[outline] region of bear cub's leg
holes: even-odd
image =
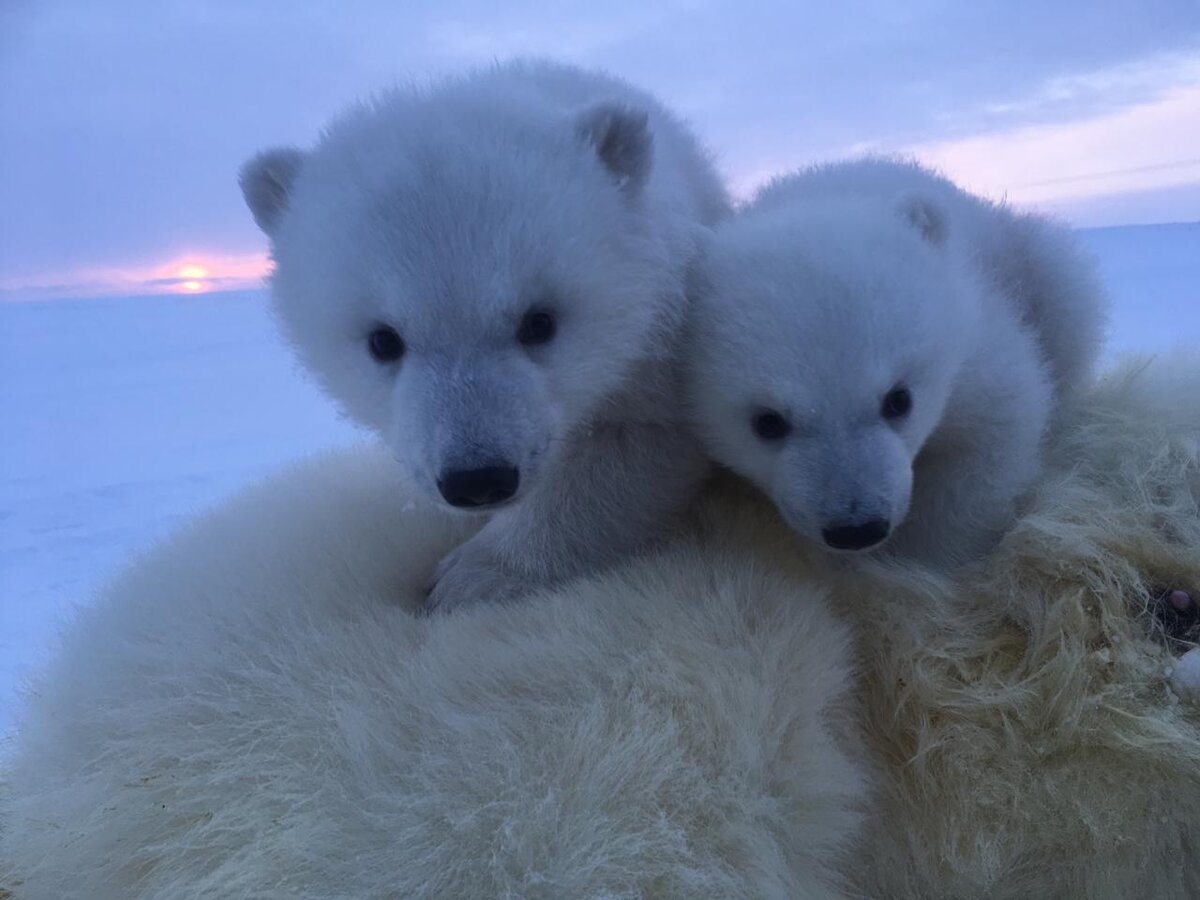
[[[710,469],[706,458],[692,439],[681,427],[609,423],[596,426],[564,448],[560,471],[520,504],[496,513],[483,529],[447,556],[439,566],[427,598],[426,610],[443,612],[482,601],[492,602],[510,600],[610,565],[630,553],[643,548],[668,531],[669,520],[685,507]]]

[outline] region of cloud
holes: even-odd
[[[983,134],[964,139],[913,146],[905,149],[975,192],[1031,207],[1054,202],[1062,209],[1063,201],[1100,195],[1133,192],[1200,183],[1200,75],[1194,83],[1168,89],[1158,97],[1141,104],[1081,120],[1041,124]]]
[[[774,158],[734,179],[735,191],[744,198],[775,172],[820,160],[873,153],[913,155],[974,191],[1023,205],[1050,208],[1069,216],[1072,201],[1118,194],[1140,194],[1146,203],[1164,201],[1158,188],[1200,184],[1200,48],[1192,55],[1168,53],[1097,70],[1059,74],[1033,87],[1027,95],[967,106],[954,117],[944,116],[943,139],[909,142],[891,136],[867,137],[829,153],[783,162]],[[1089,204],[1094,215],[1104,204]],[[1200,218],[1200,206],[1191,215]]]
[[[1147,111],[1190,80],[1200,61],[1200,5],[1193,0],[981,0],[967,5],[956,0],[850,0],[836,5],[700,0],[537,3],[460,0],[334,4],[286,0],[124,0],[117,4],[59,0],[52,4],[1,0],[0,37],[0,283],[77,283],[86,272],[147,271],[203,247],[212,256],[262,253],[263,241],[242,205],[233,174],[248,155],[268,144],[312,142],[329,116],[349,100],[393,82],[425,78],[519,53],[541,54],[611,69],[660,95],[690,119],[711,144],[735,187],[744,190],[771,173],[854,150],[918,148],[991,190],[1014,190],[1016,185],[1184,161],[1164,154],[1169,141],[1192,138]],[[1047,199],[1164,184],[1183,175],[1160,170],[1117,179],[1020,188]],[[1141,109],[1142,145],[1084,146],[1069,134],[1088,134],[1095,142],[1126,141],[1117,117]],[[1048,141],[1044,160],[1031,151],[1040,137]],[[1090,133],[1071,129],[1113,119]],[[997,159],[989,182],[985,153]]]
[[[1004,120],[1030,124],[1039,120],[1086,117],[1127,106],[1139,105],[1155,98],[1167,86],[1200,83],[1200,44],[1185,51],[1160,54],[1093,71],[1075,72],[1051,77],[1031,95],[985,104],[973,125],[982,130],[981,126],[1007,124]]]

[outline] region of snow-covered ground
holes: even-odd
[[[0,303],[0,641],[0,735],[11,725],[16,684],[52,647],[55,630],[74,604],[83,602],[130,553],[153,542],[189,516],[272,469],[322,447],[354,440],[357,434],[296,370],[273,328],[261,293]],[[1088,230],[1083,237],[1097,254],[1115,301],[1113,353],[1134,349],[1160,350],[1200,340],[1200,228],[1198,224]]]
[[[141,297],[0,304],[0,585],[0,734],[11,724],[13,689],[21,675],[52,646],[55,629],[72,604],[83,601],[130,553],[153,542],[183,519],[281,464],[318,448],[355,439],[355,431],[337,418],[331,406],[294,367],[273,326],[261,292],[201,296]]]

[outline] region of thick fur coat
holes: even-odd
[[[734,897],[1043,898],[1186,900],[1200,893],[1200,713],[1165,689],[1172,654],[1155,636],[1148,600],[1160,585],[1200,583],[1200,361],[1177,360],[1125,370],[1067,402],[1047,441],[1047,469],[1014,527],[988,559],[950,579],[915,565],[870,564],[852,578],[803,547],[764,501],[737,486],[718,485],[671,544],[604,577],[591,577],[511,607],[481,606],[439,619],[414,617],[422,581],[448,548],[468,537],[470,521],[395,501],[404,492],[391,461],[371,450],[319,459],[240,497],[133,564],[70,629],[55,661],[33,685],[5,769],[0,815],[0,883],[23,900],[184,900],[205,897]]]
[[[1041,440],[1056,402],[1088,378],[1103,333],[1103,297],[1086,260],[1063,231],[1049,223],[970,196],[939,176],[910,163],[871,159],[820,167],[776,180],[714,237],[695,280],[696,303],[689,352],[694,420],[713,457],[759,485],[797,532],[835,551],[860,551],[877,548],[952,566],[983,553],[1012,520],[1016,501],[1037,475]]]
[[[1158,629],[1157,602],[1165,586],[1200,582],[1200,358],[1165,359],[1149,367],[1132,363],[1064,404],[1046,440],[1046,468],[1011,530],[989,557],[948,579],[920,567],[868,566],[854,576],[838,571],[834,602],[858,624],[867,743],[881,771],[879,807],[863,846],[860,888],[866,897],[1117,900],[1200,897],[1200,710],[1173,695],[1165,676],[1176,661]]]
[[[396,90],[348,110],[331,124],[313,149],[280,148],[264,152],[245,165],[240,181],[251,212],[270,239],[275,266],[270,288],[281,323],[304,364],[350,417],[379,433],[391,449],[413,495],[490,519],[472,540],[443,561],[433,579],[430,606],[445,609],[472,602],[504,600],[611,564],[656,539],[692,497],[707,471],[706,459],[686,428],[677,358],[688,272],[706,230],[727,213],[726,195],[709,161],[690,131],[654,98],[611,76],[543,62],[520,61],[488,68],[423,89]]]
[[[865,776],[838,735],[850,686],[849,629],[834,620],[819,591],[746,563],[720,532],[694,534],[616,574],[512,606],[483,605],[433,619],[416,615],[425,579],[447,549],[469,536],[463,520],[408,503],[388,456],[371,449],[318,460],[248,493],[136,563],[72,629],[53,671],[33,693],[11,765],[0,823],[0,851],[18,896],[30,900],[182,900],[201,897],[338,898],[839,897],[843,854],[864,812]]]

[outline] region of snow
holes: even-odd
[[[0,734],[11,724],[14,685],[52,647],[56,628],[73,603],[82,602],[132,552],[147,546],[184,519],[279,465],[322,447],[355,439],[356,431],[336,417],[331,405],[296,369],[276,333],[261,292],[200,296],[121,298],[0,304],[0,402],[5,424],[0,437]]]
[[[55,632],[75,604],[84,603],[126,557],[165,535],[180,522],[266,472],[323,447],[344,443],[359,436],[295,367],[275,331],[261,292],[231,294],[0,303],[0,402],[5,424],[0,436],[0,735],[12,725],[17,684],[53,649]],[[1113,350],[1162,349],[1200,339],[1200,223],[1091,230],[1080,234],[1098,257],[1115,302]]]

